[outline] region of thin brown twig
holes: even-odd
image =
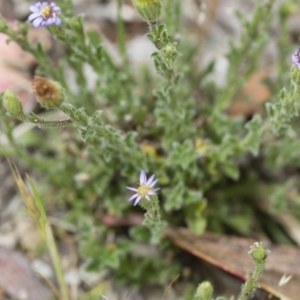
[[[172,280],[168,286],[165,291],[162,299],[160,300],[164,300],[168,293],[171,287],[175,281],[176,281],[180,274],[177,274],[179,275],[175,275],[177,276]]]
[[[126,296],[125,300],[127,300],[132,290],[132,288],[130,289],[129,290]]]

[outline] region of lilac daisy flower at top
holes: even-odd
[[[141,170],[139,180],[140,186],[137,188],[129,187],[125,187],[128,189],[135,192],[135,194],[131,196],[128,200],[129,201],[136,199],[134,203],[134,207],[142,198],[146,198],[149,202],[150,201],[150,197],[148,196],[155,195],[159,188],[153,189],[152,189],[156,183],[157,183],[158,179],[154,180],[154,175],[153,175],[147,180],[146,174],[144,170]]]
[[[43,26],[42,27],[54,24],[58,26],[61,25],[62,21],[55,15],[61,13],[61,9],[55,3],[51,2],[50,4],[47,2],[38,2],[35,4],[30,6],[30,11],[33,12],[29,15],[28,19],[32,24],[35,27]]]
[[[292,62],[295,64],[299,71],[300,71],[300,46],[291,56]]]

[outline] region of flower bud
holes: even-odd
[[[213,288],[210,282],[206,281],[204,282],[202,282],[198,287],[196,292],[195,299],[200,300],[212,300]]]
[[[260,264],[264,263],[267,257],[270,253],[270,251],[265,249],[264,248],[261,242],[255,242],[250,248],[249,254],[250,254],[253,260],[256,264]]]
[[[40,76],[35,76],[32,82],[32,88],[35,95],[39,103],[44,107],[48,109],[53,108],[57,108],[61,105],[64,100],[64,93],[63,89],[59,83],[48,79],[44,77]]]
[[[300,65],[298,62],[298,65],[293,64],[291,68],[290,75],[292,81],[298,86],[300,86],[300,73],[299,71]]]
[[[133,0],[133,3],[138,13],[147,21],[154,21],[159,18],[161,10],[161,4],[160,0]]]
[[[9,116],[17,118],[22,118],[25,116],[23,110],[21,103],[16,95],[12,92],[8,90],[9,91],[5,91],[3,95],[3,103],[5,107],[8,112]]]

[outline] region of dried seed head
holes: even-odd
[[[44,107],[49,109],[50,108],[56,108],[60,106],[64,99],[64,94],[63,89],[60,84],[54,81],[53,81],[41,76],[35,76],[32,82],[32,88],[35,95],[38,101]]]

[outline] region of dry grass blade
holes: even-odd
[[[17,169],[16,166],[12,165],[8,158],[6,158],[13,174],[15,181],[23,199],[26,209],[28,213],[35,222],[44,240],[46,241],[49,252],[56,277],[60,287],[60,295],[59,299],[64,300],[69,300],[69,294],[67,285],[65,281],[59,255],[50,224],[49,224],[46,213],[41,200],[33,182],[27,174],[27,179],[32,192],[29,191]]]

